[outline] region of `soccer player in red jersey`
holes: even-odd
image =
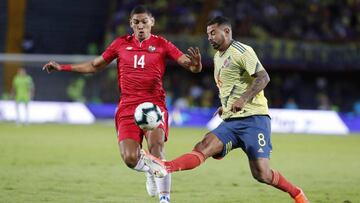
[[[92,73],[103,69],[115,59],[117,59],[118,83],[121,96],[115,118],[116,127],[120,152],[122,159],[129,168],[147,173],[147,188],[150,196],[155,196],[158,192],[161,203],[165,203],[170,202],[170,195],[171,177],[155,178],[152,174],[149,168],[140,157],[140,150],[142,145],[143,137],[145,136],[148,148],[152,155],[164,160],[164,143],[168,137],[168,114],[165,103],[165,93],[162,82],[165,70],[165,59],[169,58],[175,61],[181,66],[195,73],[200,72],[202,68],[201,57],[199,49],[190,47],[187,54],[182,53],[179,49],[170,42],[159,36],[151,34],[151,29],[154,25],[155,21],[150,11],[145,6],[138,6],[131,11],[130,18],[130,25],[134,33],[117,38],[109,45],[102,55],[90,61],[77,64],[59,64],[54,61],[50,61],[44,65],[43,70],[47,70],[49,73],[53,71],[70,71],[84,73]],[[135,124],[133,114],[137,105],[144,102],[151,102],[159,106],[164,114],[164,123],[157,128],[151,131],[143,131]]]

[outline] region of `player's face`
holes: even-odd
[[[25,69],[21,68],[18,70],[18,74],[23,75],[27,74],[26,73]]]
[[[213,48],[217,50],[222,50],[222,47],[225,42],[225,35],[224,26],[219,26],[218,24],[215,24],[207,26],[207,31],[208,39]]]
[[[154,25],[154,18],[148,14],[146,13],[143,13],[139,14],[135,14],[131,17],[130,21],[130,25],[133,30],[135,35],[137,39],[141,41],[148,38],[150,35],[152,26]]]

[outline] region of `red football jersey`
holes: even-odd
[[[110,46],[106,49],[102,55],[105,61],[109,63],[117,58],[118,81],[119,89],[121,93],[120,101],[119,105],[135,105],[147,101],[159,104],[165,105],[165,92],[163,88],[163,78],[165,71],[166,58],[169,58],[175,61],[183,54],[179,49],[170,42],[160,36],[152,35],[147,39],[141,42],[138,41],[134,35],[125,35],[114,40]]]

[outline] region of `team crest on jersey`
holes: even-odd
[[[230,56],[226,59],[225,60],[223,64],[222,68],[226,68],[229,67],[230,63],[231,63],[231,59]]]
[[[148,49],[148,51],[153,52],[157,49],[153,46],[149,46]]]

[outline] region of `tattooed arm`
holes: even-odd
[[[234,112],[240,111],[245,105],[249,100],[250,100],[257,94],[264,89],[269,82],[270,80],[268,73],[264,70],[262,70],[252,75],[255,79],[252,82],[248,87],[246,91],[241,95],[239,99],[238,99],[232,104],[231,111]]]

